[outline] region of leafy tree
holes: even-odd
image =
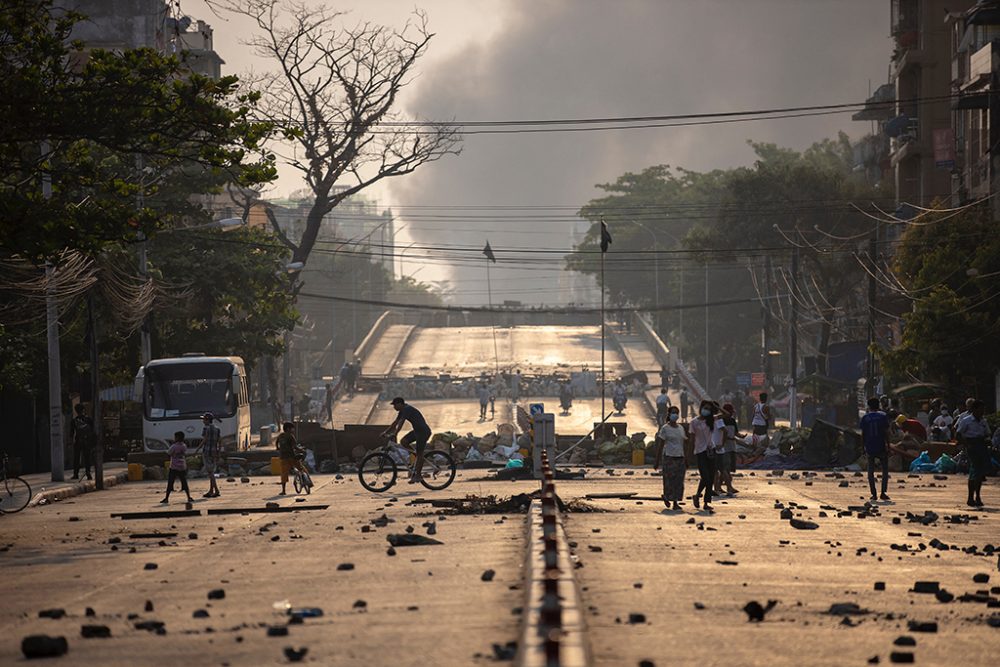
[[[912,307],[903,315],[902,340],[896,348],[879,350],[886,374],[902,382],[922,380],[938,383],[962,393],[969,391],[969,378],[981,387],[992,386],[994,373],[1000,366],[1000,351],[995,344],[1000,322],[1000,238],[996,232],[988,204],[981,204],[956,214],[939,212],[923,216],[905,229],[895,257],[894,272],[901,284],[900,291]]]
[[[796,299],[800,314],[798,329],[802,351],[817,355],[821,371],[826,368],[827,349],[834,338],[849,339],[864,336],[862,273],[856,255],[873,231],[876,223],[850,205],[886,198],[887,194],[873,189],[853,174],[852,150],[846,135],[818,142],[802,153],[769,144],[752,144],[758,158],[752,166],[703,174],[657,165],[637,174],[625,174],[614,184],[597,186],[613,194],[589,202],[580,215],[595,222],[580,249],[595,249],[600,229],[596,223],[603,215],[614,238],[605,281],[613,300],[648,307],[653,301],[653,266],[649,253],[628,256],[611,265],[613,255],[652,248],[651,237],[636,222],[640,222],[655,234],[661,269],[684,277],[685,304],[703,302],[707,265],[709,302],[746,299],[747,303],[680,310],[658,321],[660,332],[681,349],[682,357],[709,364],[714,379],[741,369],[760,368],[768,363],[760,342],[761,327],[771,320],[770,335],[789,328],[788,299]],[[679,280],[670,280],[665,291],[661,277],[660,302],[668,306],[680,303]],[[571,255],[568,266],[597,274],[597,255],[582,258]],[[796,247],[801,258],[798,280],[790,275],[791,254]],[[764,314],[758,298],[766,291],[788,297],[766,302]],[[701,338],[707,326],[709,333],[708,359]],[[770,275],[765,269],[766,259],[773,264]],[[682,238],[663,241],[665,233]],[[682,315],[684,336],[679,336]]]
[[[225,181],[246,185],[265,182],[276,176],[272,157],[260,149],[273,127],[253,119],[258,94],[242,90],[235,76],[215,80],[190,72],[178,58],[147,49],[85,52],[82,44],[68,42],[73,25],[84,16],[54,8],[52,0],[15,0],[0,9],[0,119],[0,247],[7,253],[38,261],[52,259],[68,248],[95,255],[111,243],[132,239],[138,229],[151,234],[158,227],[178,224],[205,213],[189,199],[191,195],[218,190]]]
[[[150,259],[152,270],[184,291],[182,296],[157,315],[155,348],[157,356],[175,356],[194,351],[210,354],[242,356],[250,364],[261,357],[277,355],[283,350],[282,333],[294,326],[297,314],[282,270],[287,261],[287,252],[272,234],[258,230],[247,229],[233,232],[182,230],[157,236],[151,244]]]

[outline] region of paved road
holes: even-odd
[[[28,633],[59,634],[70,639],[70,656],[52,664],[96,665],[285,665],[284,646],[307,646],[312,664],[492,665],[491,646],[517,637],[525,526],[520,515],[436,517],[440,546],[400,548],[394,558],[386,555],[385,535],[412,526],[424,534],[422,509],[405,503],[414,498],[518,493],[536,489],[535,482],[490,482],[478,471],[466,471],[451,489],[436,494],[397,486],[398,496],[368,494],[353,480],[317,475],[318,487],[308,501],[330,504],[326,511],[130,521],[108,518],[111,511],[157,509],[163,483],[134,483],[0,518],[0,546],[4,604],[0,608],[0,664],[19,664],[19,640]],[[960,550],[998,542],[1000,483],[991,479],[983,494],[993,507],[969,513],[959,502],[964,493],[964,479],[898,476],[891,486],[894,503],[880,506],[880,516],[838,518],[828,506],[845,509],[866,495],[862,479],[768,477],[760,473],[739,479],[740,496],[717,503],[717,513],[665,513],[657,501],[592,500],[611,513],[570,514],[565,523],[582,565],[576,572],[589,615],[589,639],[598,665],[634,665],[647,658],[659,665],[862,665],[876,654],[885,665],[892,650],[914,651],[918,665],[994,665],[1000,632],[984,620],[999,612],[980,602],[939,603],[934,596],[907,592],[916,581],[936,581],[953,593],[998,590],[997,554],[987,557]],[[559,481],[557,488],[564,501],[595,492],[659,493],[659,480],[647,470],[591,470],[587,481]],[[224,483],[222,499],[196,502],[195,508],[258,507],[270,499],[294,507],[295,497],[277,497],[273,478],[255,478],[252,484]],[[290,627],[289,637],[267,638],[265,626],[285,624],[273,604],[284,599],[295,605],[322,607],[326,615]],[[796,531],[780,518],[774,502],[800,504],[795,513],[819,523],[817,531]],[[750,600],[779,600],[763,624],[749,624],[741,608]],[[135,629],[127,614],[166,622],[166,637]],[[831,604],[853,602],[872,613],[845,618],[827,614]],[[81,623],[108,624],[112,639],[80,639]],[[366,534],[360,529],[383,511],[397,522]],[[905,511],[939,513],[932,526],[907,522]],[[908,621],[937,621],[940,631],[932,634],[907,631]],[[64,607],[69,616],[60,620],[38,619],[39,609]],[[916,638],[915,648],[892,646],[902,634]],[[945,515],[973,515],[968,523],[946,523]],[[960,548],[941,551],[928,546],[933,538]],[[177,537],[130,537],[154,531],[177,532]],[[224,587],[225,600],[208,601],[206,593]],[[492,583],[479,579],[487,567],[497,572]],[[628,623],[631,613],[645,614],[646,622]],[[989,574],[989,583],[973,583],[976,573]],[[197,609],[207,609],[209,618],[192,618]],[[873,590],[876,580],[887,583],[884,593]],[[83,617],[86,606],[97,612],[93,620]],[[909,551],[892,550],[891,545],[909,544]],[[354,570],[335,569],[348,561]]]
[[[485,421],[479,421],[479,405],[477,400],[451,399],[447,400],[414,400],[413,404],[421,410],[434,431],[453,431],[460,434],[472,433],[478,436],[495,431],[497,423],[514,423],[514,406],[508,402],[499,400],[495,402],[496,413],[492,418],[488,415]],[[576,399],[569,413],[563,415],[556,397],[526,397],[518,403],[527,410],[530,403],[543,403],[547,410],[556,414],[556,433],[570,435],[584,435],[592,429],[595,422],[600,421],[601,403],[600,398]],[[609,421],[627,421],[629,433],[644,432],[653,437],[655,422],[639,397],[631,398],[624,415],[613,414]],[[388,403],[380,402],[369,423],[378,424],[390,424],[395,418],[396,413]],[[606,401],[606,411],[613,411],[610,396]]]
[[[0,518],[0,571],[4,572],[3,603],[0,607],[0,665],[21,663],[19,642],[26,634],[43,633],[66,636],[72,648],[63,665],[243,665],[288,664],[282,653],[284,646],[307,646],[312,664],[363,665],[485,664],[476,654],[492,655],[491,644],[516,640],[519,618],[510,610],[523,604],[519,587],[524,556],[523,517],[457,516],[437,521],[436,537],[445,545],[399,548],[397,556],[388,557],[386,535],[410,527],[425,534],[426,506],[406,506],[407,501],[430,492],[397,486],[397,502],[365,492],[355,480],[317,475],[318,486],[307,502],[331,504],[325,511],[122,521],[108,517],[111,512],[158,510],[164,483],[134,483]],[[197,499],[194,508],[262,507],[267,500],[294,507],[296,498],[278,496],[274,478],[255,478],[251,484],[222,483],[223,497],[217,500]],[[290,627],[289,637],[267,637],[266,625],[285,625],[287,617],[274,610],[273,603],[285,600],[294,606],[322,607],[326,615]],[[135,613],[139,619],[166,622],[166,637],[135,629],[126,615]],[[110,626],[113,639],[80,639],[80,626],[91,622]],[[384,512],[396,522],[367,534],[360,529]],[[64,608],[69,616],[60,620],[38,619],[40,609]],[[457,495],[480,492],[481,484],[457,482],[450,491]],[[137,533],[176,532],[177,537],[150,538],[129,537]],[[225,588],[225,600],[208,601],[208,590]],[[479,579],[486,568],[497,571],[492,583]],[[209,618],[192,618],[197,609],[207,609]],[[336,570],[340,563],[353,563],[353,571]],[[199,493],[208,487],[204,480],[193,481]],[[97,616],[85,618],[85,607],[93,607]],[[143,611],[147,599],[153,602],[153,612]],[[144,570],[147,563],[157,563],[157,570]],[[179,501],[171,509],[184,509]]]
[[[966,513],[964,479],[955,476],[944,482],[899,475],[891,486],[892,503],[880,505],[881,517],[841,517],[821,506],[861,505],[867,496],[865,480],[849,477],[850,488],[839,488],[840,480],[823,477],[793,480],[786,476],[738,479],[739,496],[718,503],[715,515],[696,512],[688,502],[682,513],[667,513],[659,502],[594,501],[615,514],[572,514],[567,522],[568,539],[577,541],[583,567],[576,571],[590,615],[587,622],[597,665],[635,665],[648,658],[658,665],[865,665],[875,656],[886,665],[891,651],[912,651],[920,665],[995,665],[1000,629],[987,626],[983,617],[998,612],[981,603],[939,603],[934,596],[908,592],[916,581],[935,581],[957,596],[1000,585],[997,556],[971,555],[958,550],[940,551],[927,546],[933,538],[958,547],[997,545],[1000,532],[1000,484],[993,480],[987,492],[993,508],[972,513],[977,519],[967,524],[946,524],[942,519],[929,527],[906,521],[905,511],[935,510],[940,516]],[[658,479],[637,476],[602,482],[601,491],[613,489],[656,495],[661,491]],[[819,523],[818,530],[796,530],[780,518],[774,502],[801,504],[795,515]],[[778,604],[762,624],[749,623],[742,607],[753,599],[765,603],[773,598]],[[872,612],[848,618],[827,613],[835,603],[854,603]],[[937,621],[940,630],[935,634],[908,632],[909,621]],[[894,646],[892,642],[903,635],[915,638],[917,647]],[[989,584],[972,582],[977,572],[990,574]],[[645,623],[628,624],[631,613],[645,614]],[[688,475],[688,494],[694,490],[695,476]],[[873,590],[877,581],[885,582],[885,592]],[[891,545],[909,545],[909,551],[892,550]]]
[[[592,370],[600,369],[600,328],[596,326],[519,326],[511,328],[496,328],[497,354],[494,353],[493,335],[490,327],[419,328],[414,331],[396,366],[394,374],[401,377],[445,373],[466,377],[495,373],[498,358],[501,370],[519,369],[524,374],[579,371],[586,367]],[[610,379],[626,370],[625,360],[612,346],[609,340],[606,355],[606,371]]]

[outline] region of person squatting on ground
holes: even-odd
[[[871,397],[868,401],[866,414],[861,418],[859,426],[862,433],[863,444],[868,458],[868,479],[872,501],[877,500],[875,477],[875,458],[880,459],[882,468],[881,489],[881,500],[889,500],[887,493],[889,476],[888,457],[888,436],[890,428],[889,419],[885,412],[881,411],[881,404],[879,398]]]
[[[174,433],[174,439],[167,451],[170,461],[165,498],[161,500],[161,504],[168,504],[175,480],[180,480],[182,490],[186,495],[188,504],[194,501],[190,493],[187,477],[187,466],[186,457],[187,449],[183,432],[179,431]]]
[[[969,465],[968,482],[968,494],[967,505],[974,507],[983,507],[984,504],[981,497],[981,489],[990,465],[990,457],[987,443],[990,438],[990,430],[984,415],[984,402],[976,399],[970,406],[968,412],[957,422],[956,433],[960,443],[965,449]]]
[[[668,508],[675,511],[680,510],[679,502],[683,497],[684,478],[686,470],[686,464],[684,448],[687,437],[687,433],[683,425],[679,424],[679,408],[671,406],[668,410],[666,423],[662,425],[658,432],[658,436],[661,442],[661,446],[657,453],[654,470],[662,465],[663,499]]]
[[[421,412],[411,405],[406,404],[403,398],[398,396],[392,399],[392,405],[398,414],[396,419],[382,435],[391,435],[394,439],[406,421],[408,420],[413,430],[397,442],[405,446],[415,442],[416,458],[413,472],[407,482],[413,484],[419,482],[424,461],[424,452],[431,435],[431,430]]]
[[[695,507],[699,508],[700,496],[704,491],[704,499],[705,509],[711,511],[710,503],[712,498],[715,470],[715,462],[712,454],[713,448],[713,436],[715,428],[715,421],[711,400],[702,400],[700,407],[699,415],[691,422],[690,429],[694,436],[694,452],[696,456],[700,478],[698,488],[692,499]]]
[[[210,487],[209,491],[202,496],[206,498],[218,497],[220,493],[215,474],[218,466],[224,459],[221,443],[221,431],[213,423],[215,419],[213,413],[204,413],[203,418],[203,428],[201,446],[201,450],[203,461],[203,467],[208,476]]]
[[[291,471],[296,468],[305,471],[298,459],[296,449],[298,443],[293,433],[294,425],[291,421],[283,423],[283,432],[279,434],[276,440],[276,447],[279,453],[280,463],[281,485],[281,490],[280,495],[286,495],[286,487]]]
[[[79,479],[79,473],[82,461],[85,468],[86,480],[92,479],[91,472],[92,456],[96,441],[93,419],[86,414],[83,404],[76,404],[75,409],[76,414],[71,423],[71,431],[74,453],[74,471],[72,479]]]

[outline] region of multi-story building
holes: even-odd
[[[74,27],[71,37],[84,43],[87,49],[119,50],[141,48],[152,48],[164,53],[177,54],[193,72],[214,78],[221,77],[221,66],[224,62],[214,49],[212,27],[203,21],[176,14],[173,3],[162,0],[69,0],[65,6],[88,17]]]
[[[949,10],[967,11],[973,4],[970,0],[891,0],[891,33],[894,40],[894,48],[890,68],[890,81],[895,87],[896,115],[885,123],[885,131],[891,138],[890,158],[895,177],[897,202],[928,206],[936,199],[949,200],[952,189],[952,170],[954,166],[954,134],[952,126],[951,84],[952,76],[951,68],[952,32],[947,20]]]
[[[966,12],[950,12],[948,19],[951,35],[953,57],[951,71],[954,114],[955,168],[953,172],[953,205],[960,205],[986,197],[998,191],[997,174],[998,167],[993,150],[1000,141],[1000,106],[994,98],[997,87],[997,73],[1000,62],[1000,1],[981,1]],[[994,218],[999,218],[1000,206],[994,201],[992,207]]]

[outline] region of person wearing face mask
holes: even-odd
[[[700,479],[697,491],[692,498],[695,508],[699,507],[700,496],[704,491],[704,502],[706,510],[711,511],[710,503],[712,498],[712,494],[715,472],[713,453],[714,449],[713,439],[715,428],[715,419],[711,401],[703,400],[700,405],[699,416],[691,422],[690,429],[694,436],[694,450],[697,460]]]
[[[654,470],[662,465],[663,499],[668,508],[674,511],[680,510],[679,502],[683,497],[684,478],[686,469],[684,446],[687,436],[686,430],[679,422],[679,407],[672,406],[668,409],[666,421],[657,433],[662,445],[657,453]]]

